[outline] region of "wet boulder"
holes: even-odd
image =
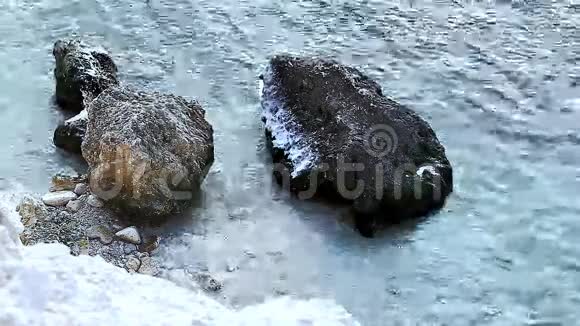
[[[409,218],[423,216],[443,206],[446,198],[452,190],[452,169],[443,147],[429,124],[411,109],[384,96],[380,86],[358,70],[331,60],[280,55],[272,58],[263,76],[262,113],[266,128],[266,134],[274,157],[274,173],[278,181],[302,198],[325,197],[352,204],[357,228],[364,236],[372,236],[378,226],[394,223]]]
[[[117,67],[109,54],[104,49],[97,47],[93,47],[79,40],[60,40],[55,43],[53,50],[53,55],[56,61],[56,66],[54,70],[54,74],[56,81],[56,102],[64,109],[76,112],[80,112],[85,108],[87,104],[97,96],[104,90],[114,85],[118,85],[117,74]]]
[[[81,154],[81,145],[85,135],[88,116],[86,109],[77,115],[67,120],[56,128],[53,139],[55,146],[70,152],[78,154]]]
[[[205,112],[198,103],[174,95],[146,92],[120,86],[107,89],[91,103],[88,112],[88,121],[87,132],[82,147],[83,156],[89,164],[89,182],[92,193],[102,199],[107,206],[135,218],[148,220],[162,218],[181,212],[190,205],[214,159],[212,126],[204,119]]]

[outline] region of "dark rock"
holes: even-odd
[[[88,115],[85,109],[81,113],[59,125],[55,130],[53,140],[55,146],[76,154],[81,154],[81,145],[86,132],[87,120]]]
[[[262,78],[264,83],[262,97],[263,117],[275,164],[275,175],[278,181],[303,198],[319,196],[351,202],[357,227],[364,236],[372,236],[377,225],[394,223],[408,218],[422,216],[441,207],[452,190],[452,169],[442,146],[428,123],[410,109],[384,96],[379,85],[357,70],[329,60],[305,58],[282,55],[273,58]]]
[[[104,200],[106,205],[131,217],[142,219],[156,219],[180,212],[190,205],[213,161],[213,128],[204,118],[205,112],[197,103],[178,96],[155,93],[148,93],[123,87],[114,87],[105,91],[90,104],[89,111],[89,122],[85,139],[82,146],[83,155],[89,164],[91,192]]]
[[[108,53],[103,49],[96,47],[92,47],[78,40],[60,40],[55,43],[53,50],[53,55],[56,61],[56,67],[54,71],[56,82],[56,101],[62,108],[76,112],[81,112],[87,105],[91,101],[103,91],[108,88],[114,85],[118,85],[117,74],[117,68],[114,62]]]

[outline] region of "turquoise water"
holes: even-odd
[[[104,45],[114,54],[123,82],[200,99],[215,130],[217,160],[204,186],[204,196],[192,216],[174,221],[162,229],[163,245],[157,254],[166,267],[204,266],[225,284],[218,298],[231,306],[242,306],[284,294],[302,298],[329,297],[343,305],[365,325],[549,325],[575,325],[580,317],[580,204],[576,197],[580,190],[580,97],[577,86],[580,80],[580,6],[569,1],[482,2],[286,1],[68,1],[0,1],[0,168],[0,187],[8,189],[17,183],[34,192],[45,192],[51,175],[64,167],[82,168],[81,163],[51,146],[52,131],[63,116],[50,103],[54,88],[51,51],[54,40],[76,34]],[[360,68],[381,83],[384,93],[414,108],[433,125],[455,169],[455,190],[443,212],[427,220],[389,230],[370,241],[355,234],[344,209],[291,199],[272,184],[260,117],[257,77],[268,56],[283,51],[330,55]],[[227,263],[240,268],[226,273]]]

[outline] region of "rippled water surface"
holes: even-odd
[[[339,1],[223,0],[219,1],[11,0],[0,3],[0,188],[18,182],[31,191],[45,192],[50,175],[65,166],[81,168],[82,164],[51,146],[52,131],[62,116],[51,103],[53,88],[51,47],[56,39],[78,34],[104,45],[114,54],[123,82],[200,99],[215,130],[217,160],[204,186],[204,195],[192,218],[179,219],[163,228],[163,245],[158,255],[167,267],[203,266],[225,282],[219,300],[238,307],[283,294],[301,297],[331,297],[344,306],[365,325],[415,324],[458,325],[576,325],[580,316],[580,129],[580,33],[580,6],[571,1],[432,2]],[[388,230],[373,240],[363,239],[354,232],[344,209],[292,199],[272,184],[260,117],[257,77],[269,55],[285,51],[330,55],[360,68],[379,81],[387,95],[415,108],[436,130],[455,169],[455,190],[443,212],[425,221]],[[226,273],[227,264],[238,269]]]

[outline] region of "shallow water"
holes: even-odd
[[[45,192],[50,175],[64,167],[83,167],[74,159],[51,146],[52,131],[62,116],[51,103],[53,89],[51,48],[56,39],[80,33],[108,48],[114,55],[124,82],[200,99],[215,130],[217,159],[204,186],[204,194],[192,218],[179,219],[163,228],[164,242],[158,255],[167,267],[204,266],[225,282],[220,300],[234,306],[243,306],[285,293],[299,297],[330,297],[346,307],[364,325],[428,324],[467,325],[577,324],[580,314],[580,204],[575,198],[580,189],[580,99],[578,88],[580,77],[580,7],[569,1],[538,1],[493,3],[348,1],[219,1],[7,0],[0,3],[0,188],[9,188],[12,183],[22,184],[31,191]],[[364,70],[383,85],[384,93],[415,108],[436,130],[454,167],[455,191],[442,212],[424,221],[389,230],[372,240],[363,239],[353,230],[343,209],[293,199],[272,184],[260,117],[257,78],[269,55],[283,51],[330,55]],[[240,268],[226,273],[226,264]]]

